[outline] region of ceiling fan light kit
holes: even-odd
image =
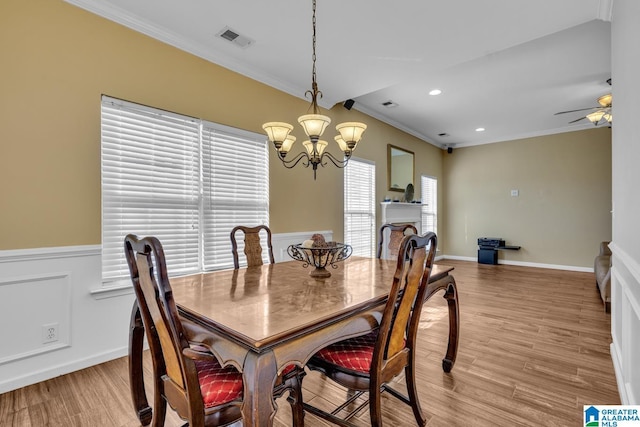
[[[599,110],[589,114],[586,117],[589,121],[593,123],[597,126],[600,122],[604,123],[606,122],[611,124],[612,118],[611,114],[603,110]]]
[[[603,108],[586,115],[587,119],[596,126],[600,124],[610,124],[612,121],[611,107],[612,103],[612,94],[607,94],[598,98],[596,102]]]
[[[612,115],[611,111],[612,103],[612,94],[605,94],[596,99],[600,107],[593,107],[559,112],[554,114],[556,115],[584,111],[595,110],[592,112],[585,115],[585,116],[569,122],[571,124],[586,119],[596,126],[603,124],[612,124]]]
[[[601,106],[606,108],[611,107],[612,103],[612,94],[607,94],[598,98],[597,101]]]

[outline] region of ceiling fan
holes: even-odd
[[[570,124],[586,119],[588,120],[596,126],[600,124],[610,124],[612,121],[611,106],[612,108],[612,94],[605,94],[596,99],[599,105],[600,106],[573,110],[564,111],[553,114],[557,115],[582,111],[593,111],[578,119],[568,122]],[[607,83],[611,86],[611,79],[607,79]]]

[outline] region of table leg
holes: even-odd
[[[271,426],[275,415],[276,407],[273,397],[273,387],[277,374],[275,358],[273,352],[268,352],[261,354],[257,354],[253,352],[249,352],[245,360],[243,369],[244,385],[244,397],[242,409],[243,419],[243,425],[248,426]]]
[[[146,396],[143,373],[143,355],[144,333],[144,327],[137,301],[134,301],[132,309],[130,324],[129,347],[129,376],[131,396],[134,408],[136,410],[137,416],[141,424],[145,426],[151,423],[152,417],[152,409],[149,405]]]
[[[446,372],[450,372],[456,360],[458,346],[459,328],[459,314],[458,297],[455,279],[451,276],[449,276],[451,280],[445,292],[444,297],[447,300],[449,312],[449,337],[446,355],[442,362],[443,370]]]
[[[438,280],[428,284],[425,298],[425,302],[435,293],[443,289],[445,292],[443,297],[447,300],[449,315],[449,330],[448,345],[445,357],[442,362],[444,372],[450,372],[456,360],[458,346],[459,326],[459,316],[458,297],[455,279],[450,274]]]

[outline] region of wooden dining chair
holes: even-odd
[[[321,372],[329,378],[350,390],[350,398],[330,414],[305,402],[304,409],[309,412],[329,421],[342,426],[350,426],[349,419],[359,412],[367,402],[362,404],[343,418],[339,418],[337,414],[350,405],[364,393],[369,392],[368,401],[371,425],[377,427],[382,426],[381,393],[387,392],[410,406],[418,425],[423,427],[426,423],[426,419],[421,409],[415,382],[415,358],[416,340],[422,306],[436,251],[437,239],[435,234],[430,232],[423,236],[415,235],[405,236],[401,242],[392,287],[378,328],[369,334],[341,341],[319,350],[307,363],[309,369]],[[388,383],[404,370],[408,396],[390,387]]]
[[[242,419],[241,409],[243,396],[243,382],[242,373],[232,366],[222,366],[206,344],[206,330],[194,323],[180,317],[171,290],[163,248],[159,240],[154,237],[139,238],[131,234],[125,237],[125,252],[153,363],[154,381],[153,427],[164,426],[167,402],[190,427],[213,426],[223,426]],[[279,397],[289,390],[288,400],[292,407],[294,426],[303,424],[302,396],[299,371],[293,364],[284,369],[274,388],[274,396]]]
[[[389,230],[389,237],[387,245],[388,251],[388,259],[395,259],[398,254],[399,248],[403,238],[408,234],[418,234],[417,228],[412,224],[408,223],[400,224],[396,224],[386,223],[381,226],[380,231],[377,254],[379,260],[382,256],[386,231]]]
[[[274,258],[271,240],[271,232],[268,226],[263,225],[259,225],[254,227],[238,226],[234,227],[230,233],[230,237],[232,245],[232,251],[234,264],[234,268],[239,269],[238,245],[236,237],[236,232],[241,231],[244,235],[244,251],[248,267],[263,265],[262,253],[263,249],[260,242],[260,233],[263,229],[266,233],[266,238],[268,254],[270,263],[275,263]]]

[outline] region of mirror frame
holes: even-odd
[[[415,156],[414,152],[405,149],[391,144],[387,144],[387,176],[388,190],[390,191],[405,192],[406,186],[410,183],[415,186],[414,180],[415,170]],[[393,150],[401,151],[402,152],[411,155],[412,159],[411,172],[411,176],[410,181],[404,184],[404,187],[392,187],[392,175],[394,168],[392,160],[393,156],[392,157]]]

